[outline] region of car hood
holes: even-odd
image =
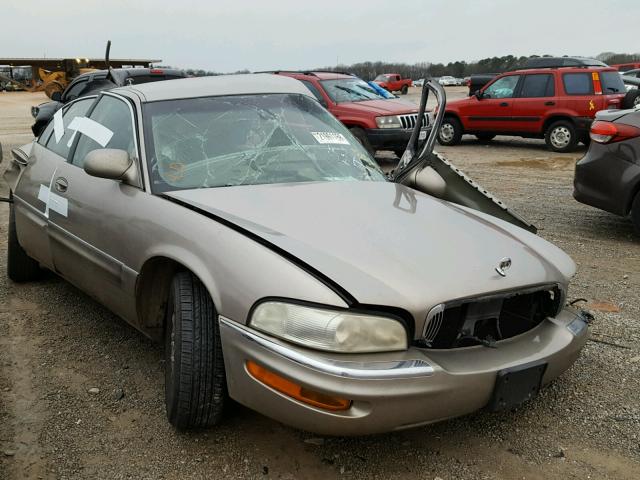
[[[566,283],[574,271],[574,263],[561,250],[531,233],[490,216],[438,199],[396,183],[348,181],[228,187],[177,191],[167,195],[233,223],[261,237],[310,265],[342,286],[361,304],[383,305],[403,308],[419,316],[427,308],[444,301],[539,284]],[[495,269],[504,257],[511,257],[512,265],[504,278]]]
[[[342,103],[338,105],[341,111],[348,111],[370,113],[374,113],[382,115],[404,114],[411,113],[417,113],[418,111],[417,107],[400,99],[386,99],[384,100],[370,100],[358,102],[354,102]]]

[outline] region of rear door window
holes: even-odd
[[[593,85],[591,72],[582,72],[578,73],[569,73],[563,74],[563,82],[565,91],[567,95],[589,95],[593,94]]]
[[[69,102],[81,96],[82,93],[88,84],[88,79],[78,81],[77,83],[71,85],[64,93],[63,103]]]
[[[519,96],[525,98],[547,97],[551,97],[555,95],[555,91],[554,78],[552,74],[534,74],[530,75],[526,75],[523,81],[522,88]]]
[[[84,117],[96,98],[86,98],[71,104],[63,109],[62,119],[64,128],[62,137],[58,141],[55,134],[50,134],[46,144],[46,148],[54,152],[64,158],[67,158],[72,143],[75,136],[76,130],[68,128],[72,121],[77,117]],[[55,130],[55,117],[49,122]]]
[[[608,71],[604,72],[601,72],[600,75],[603,93],[606,94],[625,93],[626,91],[625,87],[620,74],[616,71]]]

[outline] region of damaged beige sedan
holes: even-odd
[[[430,423],[484,409],[511,409],[536,396],[540,388],[572,365],[587,339],[587,319],[578,311],[565,307],[566,290],[576,266],[566,254],[533,233],[534,228],[432,151],[445,103],[444,91],[432,81],[425,84],[418,118],[422,118],[430,91],[441,105],[429,125],[417,125],[397,169],[386,176],[345,127],[321,107],[302,83],[287,77],[263,74],[177,80],[118,88],[65,105],[36,140],[13,151],[5,177],[11,190],[8,273],[14,281],[35,280],[44,266],[83,290],[147,335],[164,343],[166,362],[165,397],[168,420],[178,428],[211,426],[221,421],[229,397],[276,420],[305,430],[334,435],[357,435],[401,429]]]

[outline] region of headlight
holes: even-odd
[[[376,117],[376,123],[379,128],[402,128],[402,126],[399,118],[396,114],[391,116],[386,116]]]
[[[254,309],[250,322],[251,327],[291,342],[315,349],[344,353],[365,352],[382,352],[408,349],[407,333],[403,325],[398,321],[391,318],[311,307],[274,301],[261,303]]]

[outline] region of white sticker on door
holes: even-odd
[[[64,134],[64,126],[62,114],[62,109],[60,109],[53,115],[54,127],[54,133],[56,144],[59,143]]]
[[[113,131],[89,118],[85,117],[75,117],[68,126],[67,128],[81,133],[87,136],[96,142],[102,147],[105,147],[111,139],[114,133]]]
[[[325,144],[342,144],[349,145],[348,141],[341,133],[333,132],[310,132],[314,137],[318,143]]]
[[[45,215],[48,219],[49,215],[49,211],[53,211],[65,217],[68,217],[68,200],[65,198],[51,191],[48,186],[41,184],[39,189],[38,200],[44,202],[46,207]]]

